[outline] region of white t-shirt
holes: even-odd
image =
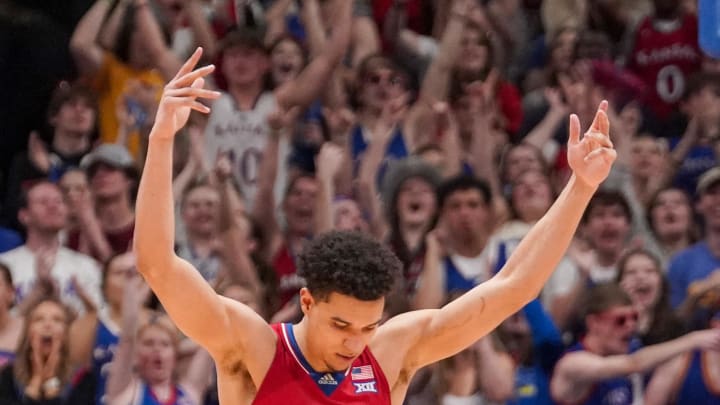
[[[498,259],[499,247],[501,243],[505,243],[506,253],[506,260],[512,254],[519,244],[522,239],[530,230],[535,225],[516,220],[512,220],[505,224],[493,234],[485,248],[485,253],[488,259],[488,266],[490,271],[494,270]],[[552,302],[555,297],[564,295],[569,293],[575,285],[578,275],[576,265],[567,256],[563,256],[557,267],[544,286],[541,295],[541,300],[545,308],[550,308]]]
[[[239,110],[235,101],[230,94],[225,93],[213,103],[205,134],[205,146],[206,160],[211,167],[215,164],[219,155],[223,153],[229,153],[232,161],[234,177],[240,186],[248,209],[252,207],[257,189],[257,183],[260,165],[269,137],[269,129],[266,117],[276,109],[275,95],[271,92],[264,92],[259,97],[251,110],[243,111]],[[276,201],[282,201],[287,173],[286,163],[289,152],[289,146],[283,138],[280,143],[277,176],[274,190]]]
[[[92,299],[99,308],[101,301],[101,271],[95,260],[90,257],[63,247],[59,247],[51,273],[52,277],[57,281],[61,300],[72,309],[79,313],[84,313],[84,307],[81,301],[72,285],[72,278],[76,277],[77,281]],[[9,267],[12,275],[16,293],[16,302],[22,301],[32,289],[36,279],[35,254],[24,245],[0,255],[0,261]]]

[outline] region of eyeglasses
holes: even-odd
[[[638,314],[635,310],[631,312],[621,313],[612,313],[608,312],[599,314],[600,317],[608,319],[611,319],[613,325],[617,327],[623,327],[630,323],[636,323],[638,320]]]

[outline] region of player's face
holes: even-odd
[[[336,293],[331,293],[326,300],[314,300],[307,289],[303,289],[301,295],[302,307],[308,321],[308,343],[311,353],[320,358],[325,367],[332,371],[345,371],[364,350],[374,335],[382,317],[384,305],[384,298],[372,301],[362,301],[352,297]]]
[[[141,377],[146,381],[152,383],[156,383],[166,381],[172,377],[172,373],[175,366],[175,349],[172,338],[167,330],[161,327],[152,325],[148,327],[139,334],[138,341],[137,354]]]

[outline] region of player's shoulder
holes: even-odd
[[[277,334],[261,315],[257,313],[249,307],[235,300],[220,296],[220,298],[228,317],[230,328],[231,329],[217,332],[228,335],[227,346],[224,351],[230,351],[235,352],[239,349],[245,349],[243,354],[261,355],[267,354],[271,357],[274,355],[278,337]]]
[[[418,333],[428,325],[437,309],[428,309],[426,310],[418,310],[406,312],[395,316],[389,319],[379,327],[378,331],[372,341],[381,340],[398,335],[403,335],[406,337],[412,336],[413,334]]]
[[[408,368],[413,369],[412,365],[406,365],[407,355],[420,341],[432,321],[434,313],[438,310],[421,310],[404,313],[396,316],[390,319],[381,326],[376,334],[370,342],[369,347],[390,380],[398,367],[404,369]]]
[[[408,312],[398,315],[390,319],[381,326],[369,344],[369,348],[387,380],[390,387],[407,386],[420,366],[414,354],[416,349],[431,326],[432,321],[439,310],[431,309]]]

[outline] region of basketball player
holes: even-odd
[[[608,135],[607,102],[602,103],[588,132],[580,140],[580,124],[577,116],[571,115],[568,158],[574,174],[554,205],[526,236],[498,274],[441,309],[405,313],[380,325],[385,299],[401,264],[382,244],[356,233],[335,232],[316,238],[298,259],[299,270],[307,281],[307,287],[300,290],[300,304],[305,318],[296,325],[269,325],[250,308],[217,295],[191,265],[177,257],[173,251],[173,216],[171,183],[173,136],[186,122],[191,110],[210,112],[198,99],[217,98],[219,93],[203,89],[204,79],[214,68],[209,66],[193,70],[202,52],[198,49],[165,88],[150,137],[147,160],[138,196],[135,244],[139,269],[174,321],[188,336],[208,350],[217,364],[220,404],[402,404],[409,382],[418,369],[459,352],[495,328],[508,316],[516,312],[537,295],[565,252],[586,206],[598,186],[607,176],[616,155]]]

